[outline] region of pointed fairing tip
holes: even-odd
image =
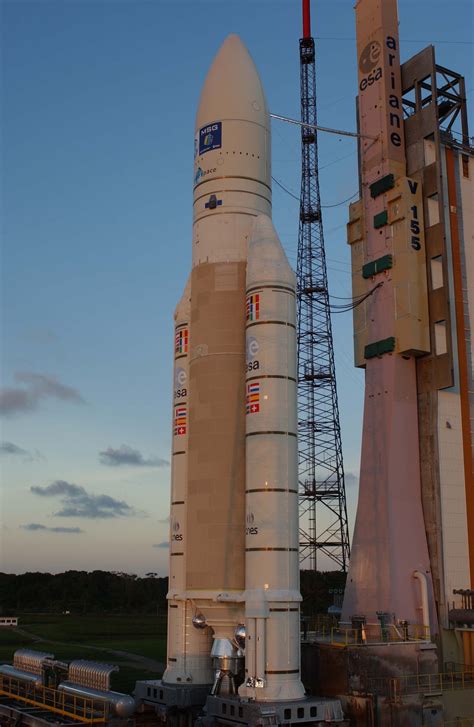
[[[187,321],[190,317],[191,305],[191,275],[189,275],[182,295],[176,306],[174,313],[174,318],[176,324],[183,320]]]
[[[296,288],[296,279],[271,219],[268,215],[261,214],[254,221],[249,242],[247,269],[247,286],[264,283],[281,284]]]
[[[248,120],[269,128],[270,123],[268,109],[262,84],[256,67],[246,47],[238,35],[232,34],[225,39],[213,61],[208,73],[202,90],[196,118],[196,129],[200,129],[204,125],[217,120],[232,119]]]

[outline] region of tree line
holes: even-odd
[[[4,615],[29,612],[40,613],[63,613],[68,611],[72,614],[117,613],[138,614],[165,613],[168,579],[155,573],[149,573],[143,576],[118,572],[96,571],[89,572],[72,570],[57,574],[34,572],[22,574],[12,574],[0,573],[0,613]],[[328,607],[338,600],[345,583],[345,574],[336,572],[301,571],[301,590],[303,598],[303,613],[310,615],[327,612]]]

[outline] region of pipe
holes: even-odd
[[[266,629],[265,618],[257,618],[256,621],[256,672],[255,676],[261,683],[265,684],[265,662],[266,652],[265,635]]]
[[[73,697],[78,697],[105,702],[111,707],[113,712],[118,716],[124,718],[128,718],[135,712],[136,706],[135,700],[132,696],[112,691],[99,690],[75,684],[71,682],[66,681],[59,684],[58,691],[63,692]]]
[[[41,676],[37,674],[23,670],[18,669],[10,665],[0,665],[0,675],[23,682],[27,682],[31,684],[36,688],[43,686],[43,681]]]
[[[426,630],[426,639],[430,640],[431,637],[430,632],[430,617],[429,612],[428,589],[428,584],[426,574],[417,570],[413,572],[413,577],[417,579],[420,583],[421,597],[422,607],[423,625]]]
[[[254,680],[256,676],[256,647],[257,643],[256,626],[256,618],[247,618],[247,632],[246,645],[245,658],[247,669],[247,679]]]
[[[344,136],[356,138],[368,139],[374,141],[375,141],[379,138],[355,132],[344,131],[318,125],[305,123],[293,118],[272,113],[269,113],[270,117],[274,119],[301,126],[302,127],[333,134],[340,136]]]

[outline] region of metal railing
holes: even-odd
[[[49,687],[39,686],[0,674],[0,695],[6,696],[30,705],[71,718],[82,723],[93,724],[106,722],[108,718],[108,704],[102,700],[94,699],[68,694]]]
[[[347,627],[321,623],[315,624],[316,628],[310,628],[313,624],[309,623],[306,630],[306,636],[307,640],[324,641],[336,647],[355,646],[364,646],[370,644],[416,642],[430,641],[429,627],[421,624],[411,624],[404,626],[389,624],[383,626],[379,624],[365,624],[358,628]]]
[[[364,686],[367,692],[389,697],[395,701],[399,698],[406,696],[419,694],[430,695],[438,695],[446,691],[452,691],[474,689],[474,673],[471,669],[455,672],[445,672],[429,674],[420,674],[402,675],[398,677],[365,677]]]

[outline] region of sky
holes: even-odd
[[[9,572],[107,569],[142,574],[152,571],[166,575],[170,468],[173,313],[190,269],[194,119],[201,87],[213,58],[227,34],[237,32],[250,50],[261,76],[271,112],[291,117],[299,117],[299,73],[300,1],[296,0],[1,0],[1,97],[1,331],[0,464],[1,468],[0,571]],[[312,0],[313,34],[316,38],[319,124],[339,129],[355,130],[354,100],[357,88],[354,13],[352,0]],[[472,44],[473,4],[459,0],[399,0],[402,62],[433,41],[439,64],[465,74],[467,93],[474,97]],[[356,142],[351,138],[319,134],[320,181],[330,294],[350,297],[350,254],[345,239],[347,200],[357,192]],[[333,316],[334,345],[350,520],[353,525],[359,465],[363,398],[363,373],[353,368],[351,313]],[[300,137],[298,128],[273,120],[273,176],[298,198],[300,183]],[[296,266],[299,202],[274,184],[272,216],[291,263]]]

